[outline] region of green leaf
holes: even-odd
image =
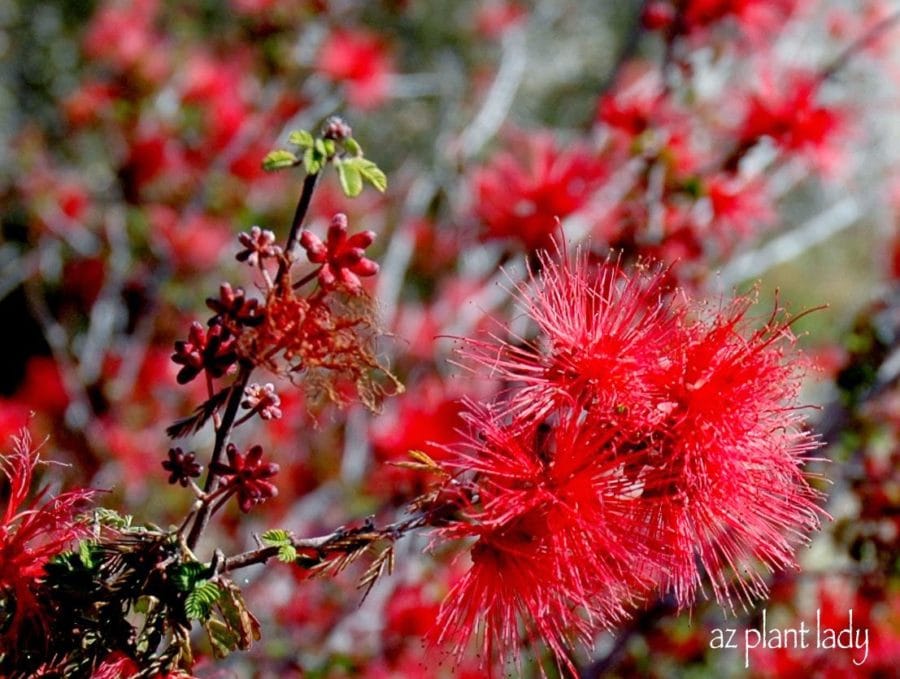
[[[359,171],[353,163],[346,161],[344,162],[338,162],[335,166],[337,170],[341,187],[344,194],[348,197],[352,198],[357,196],[363,191],[363,178]]]
[[[356,167],[365,180],[373,186],[377,190],[383,193],[387,187],[387,178],[383,171],[372,161],[364,158],[353,159]]]
[[[328,156],[328,152],[323,139],[317,138],[315,140],[314,147],[317,153],[323,158]]]
[[[322,163],[319,156],[313,148],[308,148],[304,154],[303,161],[305,169],[308,174],[316,174],[321,169]]]
[[[188,592],[194,589],[197,582],[204,579],[208,574],[208,567],[200,562],[186,562],[175,567],[171,576],[176,587],[179,591]]]
[[[360,146],[356,140],[351,137],[343,140],[343,145],[347,152],[355,156],[362,156],[362,150]]]
[[[94,521],[99,524],[122,530],[131,528],[133,517],[130,515],[125,515],[121,514],[115,510],[107,508],[95,508],[93,515]]]
[[[290,534],[287,530],[281,529],[269,529],[261,535],[262,542],[270,546],[290,545],[293,542]]]
[[[296,548],[290,544],[278,546],[279,548],[277,556],[278,560],[284,563],[293,563],[298,555]]]
[[[289,134],[288,142],[293,145],[303,148],[309,148],[313,146],[314,142],[313,136],[307,130],[294,130]]]
[[[93,556],[93,549],[94,545],[90,542],[85,540],[79,543],[78,548],[79,559],[84,567],[88,569],[93,569],[94,565]]]
[[[336,149],[335,141],[331,139],[325,139],[323,142],[323,147],[326,157],[331,157],[335,155]]]
[[[268,153],[265,157],[262,164],[264,170],[268,172],[276,171],[294,166],[298,161],[297,157],[292,152],[282,149],[277,149]]]
[[[217,601],[221,593],[221,591],[217,584],[211,581],[202,581],[196,585],[187,597],[184,605],[185,613],[189,619],[193,619],[205,621],[209,618],[213,604]]]

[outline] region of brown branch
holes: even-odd
[[[291,545],[301,553],[302,565],[308,570],[318,568],[329,562],[333,557],[351,555],[375,543],[386,540],[393,542],[413,530],[432,524],[433,520],[445,507],[440,506],[377,529],[369,520],[364,525],[354,529],[340,527],[325,535],[301,539],[292,538]],[[226,558],[222,571],[228,572],[267,562],[278,554],[280,546],[265,546]]]
[[[843,50],[820,74],[819,79],[823,81],[831,78],[846,65],[853,56],[895,26],[900,20],[900,9],[887,16],[875,24]]]
[[[242,364],[238,376],[233,384],[223,416],[221,425],[216,431],[215,444],[208,469],[204,492],[211,496],[217,488],[219,479],[216,470],[217,463],[221,461],[222,455],[229,442],[235,419],[246,386],[253,369],[251,364]],[[198,510],[187,540],[187,546],[192,550],[196,545],[200,536],[207,525],[212,512],[211,505],[207,498]]]
[[[299,239],[300,231],[311,203],[312,196],[316,186],[320,173],[307,174],[304,180],[301,195],[294,214],[284,250],[287,259],[280,263],[275,282],[276,286],[282,281],[289,268],[289,263],[292,251]]]

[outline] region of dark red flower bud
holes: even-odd
[[[238,234],[239,242],[245,248],[237,253],[236,259],[241,262],[246,262],[252,266],[258,266],[264,259],[279,257],[283,252],[281,247],[276,244],[276,237],[272,231],[262,229],[258,226],[253,226],[249,232]]]
[[[376,234],[371,231],[364,231],[348,237],[347,232],[348,227],[346,214],[338,213],[333,217],[325,243],[309,230],[301,233],[300,244],[306,251],[310,262],[322,265],[318,276],[320,284],[327,288],[339,284],[353,293],[361,288],[360,276],[371,276],[378,272],[378,264],[365,257],[365,251],[373,242]]]
[[[229,283],[225,282],[220,285],[220,293],[218,298],[208,298],[206,302],[208,307],[219,315],[225,325],[234,332],[241,326],[257,326],[264,321],[264,310],[257,299],[247,299],[244,289],[240,287],[233,289]]]
[[[331,116],[326,120],[322,130],[324,138],[338,141],[342,141],[352,136],[352,129],[343,119],[337,116]]]
[[[187,341],[176,341],[172,361],[183,366],[177,376],[177,380],[181,385],[191,381],[204,369],[214,378],[222,377],[237,359],[235,338],[221,323],[218,317],[213,317],[207,330],[199,322],[192,323]]]
[[[168,481],[171,484],[178,483],[185,488],[189,483],[189,479],[199,477],[202,467],[196,460],[195,452],[189,452],[185,453],[181,448],[173,448],[168,451],[168,459],[162,462],[162,467],[170,473]]]
[[[279,466],[274,463],[262,463],[263,448],[258,445],[252,446],[245,454],[241,454],[234,444],[229,444],[226,449],[229,464],[215,463],[209,466],[213,472],[222,476],[224,484],[232,489],[237,495],[241,511],[248,512],[256,505],[261,503],[268,499],[277,495],[278,489],[272,482],[265,480],[274,476],[279,472]]]

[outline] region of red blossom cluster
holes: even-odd
[[[44,577],[44,566],[54,557],[90,532],[88,523],[78,520],[78,515],[95,493],[87,489],[76,489],[50,496],[46,489],[32,493],[35,470],[39,462],[38,449],[33,445],[27,429],[12,439],[13,451],[0,453],[0,471],[8,484],[8,493],[3,496],[3,510],[0,516],[0,650],[14,656],[17,644],[24,641],[18,637],[27,635],[34,639],[41,639],[48,614],[39,604],[39,585]]]
[[[548,135],[537,135],[522,137],[520,146],[514,152],[500,154],[488,165],[475,172],[472,177],[476,216],[483,222],[486,238],[516,238],[528,251],[549,246],[558,227],[558,221],[581,209],[608,173],[607,166],[587,149],[576,146],[565,150]]]
[[[566,649],[572,637],[589,645],[598,630],[620,622],[635,604],[655,592],[672,594],[680,606],[691,606],[707,577],[717,600],[726,607],[764,597],[768,589],[761,569],[778,571],[794,567],[794,548],[819,526],[819,493],[810,487],[803,468],[816,441],[804,428],[795,402],[801,373],[786,352],[794,341],[786,321],[776,314],[755,331],[747,317],[749,299],[711,309],[664,285],[666,271],[650,266],[632,272],[613,260],[594,264],[582,256],[559,263],[544,253],[539,259],[543,273],[516,291],[539,335],[521,343],[471,341],[463,353],[507,380],[509,387],[492,405],[467,404],[468,442],[450,450],[446,468],[455,471],[452,487],[464,486],[472,499],[459,519],[440,531],[445,537],[474,538],[471,568],[450,593],[437,621],[437,639],[455,641],[460,649],[478,631],[486,657],[515,657],[521,639],[543,638],[561,664],[574,671]]]

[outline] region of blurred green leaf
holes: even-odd
[[[342,161],[335,164],[338,174],[341,187],[344,194],[348,197],[356,197],[363,191],[363,178],[360,172],[351,161]]]
[[[303,148],[309,148],[313,146],[314,142],[313,136],[307,130],[295,130],[290,133],[288,140],[290,144]]]
[[[268,172],[276,171],[294,166],[298,161],[297,157],[292,152],[282,149],[276,149],[267,154],[263,161],[263,169]]]

